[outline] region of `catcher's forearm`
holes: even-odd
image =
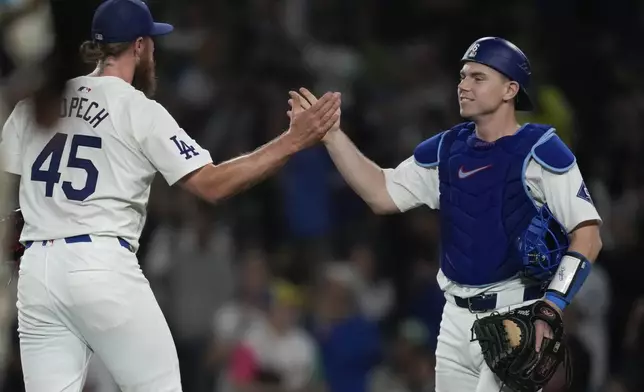
[[[570,238],[570,245],[568,250],[582,254],[591,262],[595,261],[602,247],[602,243],[598,224],[591,223],[580,227],[571,233]]]
[[[337,130],[328,134],[323,141],[336,167],[349,186],[369,205],[373,211],[379,214],[386,214],[400,212],[389,194],[387,190],[385,176],[383,169],[369,159],[363,154],[358,149],[343,131]]]
[[[574,297],[581,288],[585,280],[590,273],[592,263],[597,257],[602,246],[601,239],[599,233],[599,228],[597,224],[587,224],[576,229],[571,235],[571,243],[567,253],[562,259],[557,271],[546,291],[546,299],[562,310],[572,301]]]

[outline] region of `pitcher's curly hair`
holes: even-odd
[[[84,41],[80,47],[80,54],[84,63],[91,64],[96,64],[105,60],[109,57],[117,57],[130,48],[132,42],[110,43],[101,43],[93,41]]]

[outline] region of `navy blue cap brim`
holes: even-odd
[[[152,29],[150,33],[150,36],[158,36],[165,35],[171,33],[174,29],[174,28],[171,24],[163,23],[157,23],[155,22]]]

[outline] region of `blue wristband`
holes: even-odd
[[[553,292],[548,292],[545,294],[545,298],[554,304],[561,310],[565,309],[565,308],[568,304],[564,299],[557,295]]]
[[[592,263],[580,253],[568,251],[562,259],[558,268],[546,291],[545,298],[549,300],[558,306],[562,310],[569,304],[580,289],[590,272]]]

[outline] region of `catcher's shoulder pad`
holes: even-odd
[[[576,162],[576,158],[568,146],[559,138],[554,129],[551,129],[532,147],[532,156],[536,162],[546,169],[555,173],[564,173],[571,169]]]
[[[422,142],[414,149],[414,159],[419,166],[429,168],[438,166],[439,162],[440,148],[445,132],[441,132]]]
[[[414,158],[416,163],[420,166],[428,168],[439,166],[444,139],[449,144],[454,141],[455,138],[462,135],[463,133],[470,134],[474,131],[476,125],[472,122],[462,122],[445,131],[443,131],[420,143],[414,150]],[[444,138],[449,135],[449,139]]]

